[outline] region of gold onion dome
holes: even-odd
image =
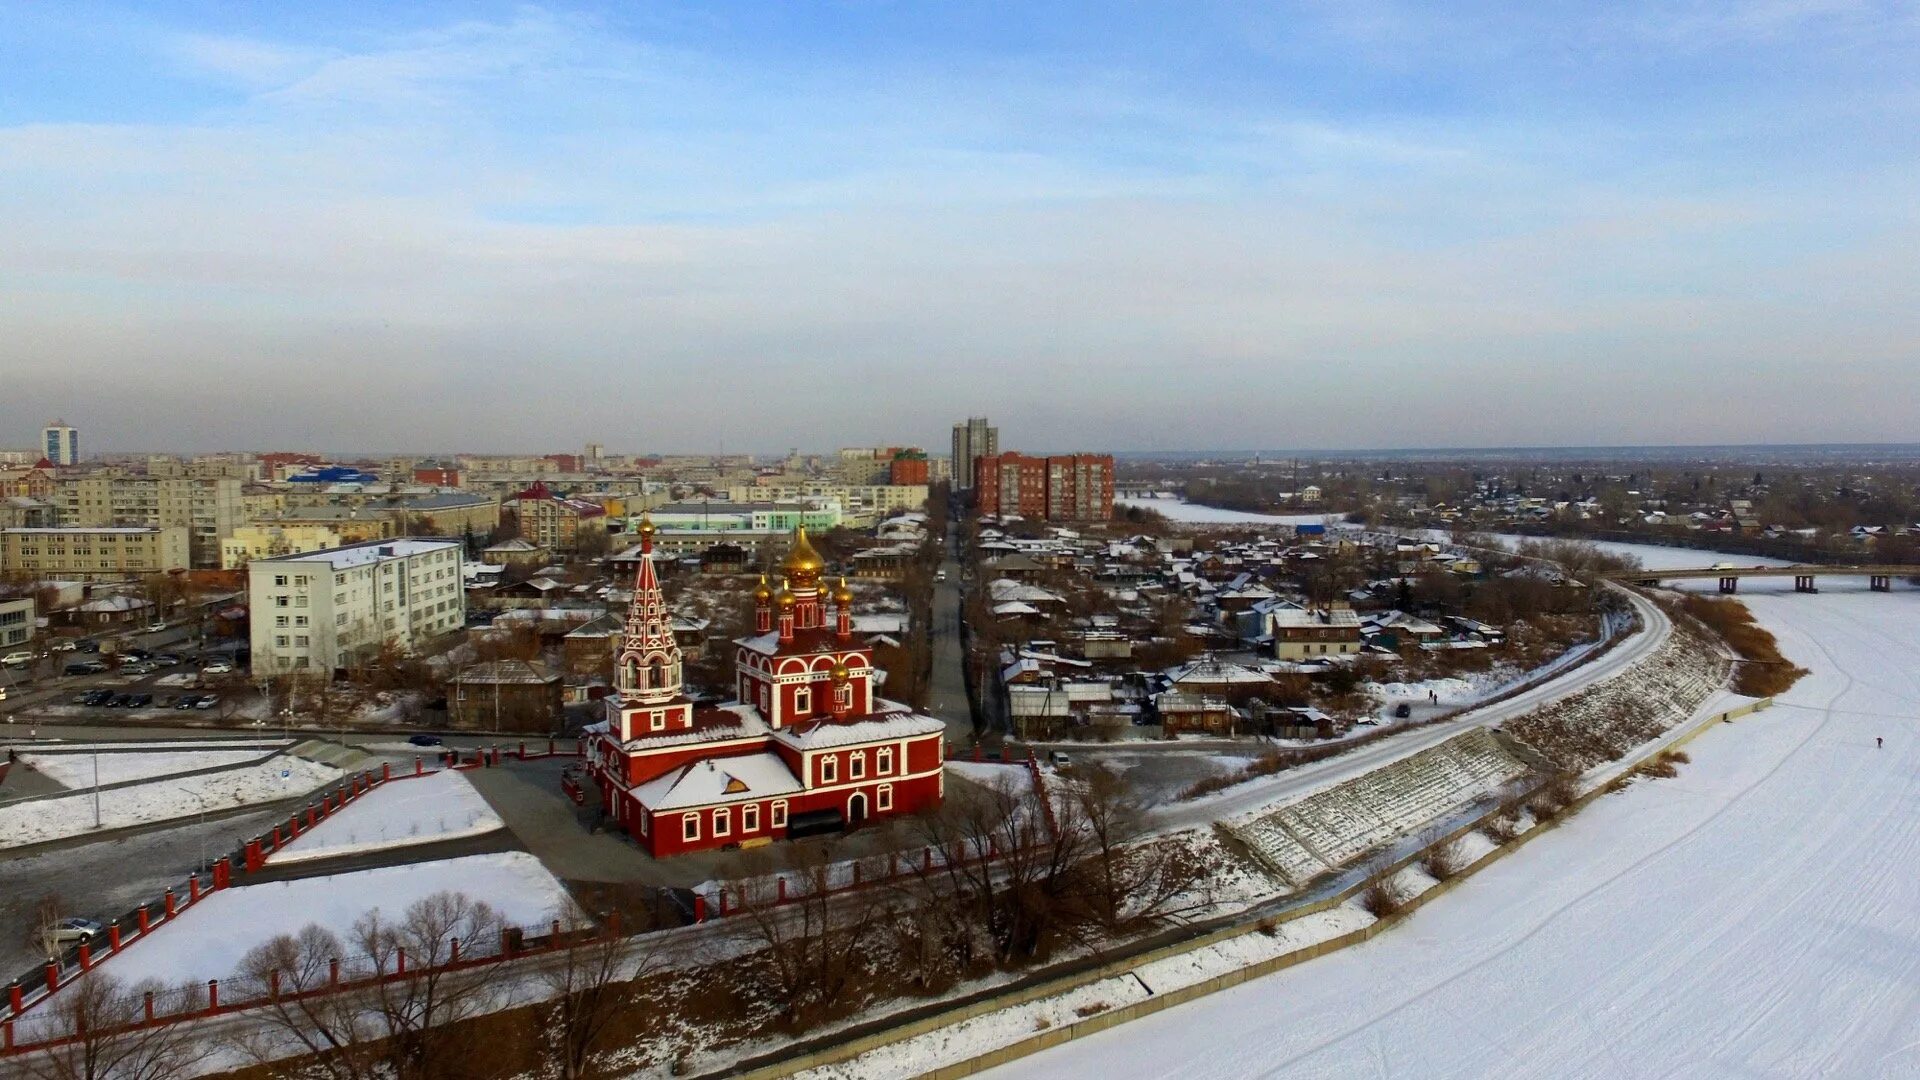
[[[651,522],[650,516],[644,516],[637,527],[638,534],[645,539],[650,539],[656,534],[656,526]]]
[[[804,526],[798,526],[795,531],[792,546],[784,564],[784,569],[789,577],[803,585],[811,585],[825,569],[825,562],[808,540]]]
[[[830,677],[833,682],[844,682],[848,680],[850,676],[850,669],[843,663],[835,663],[830,670]]]
[[[790,610],[796,606],[797,598],[784,581],[777,595],[777,604],[784,610]]]
[[[773,597],[773,591],[768,582],[766,575],[762,574],[752,594],[756,602],[765,603]]]
[[[847,605],[853,602],[854,596],[844,577],[842,577],[837,588],[833,594],[833,598],[836,604]]]

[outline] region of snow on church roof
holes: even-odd
[[[637,799],[652,811],[667,810],[753,800],[802,792],[802,785],[779,756],[770,751],[747,755],[704,759],[659,777],[635,789]]]
[[[791,727],[773,730],[773,738],[802,751],[872,742],[881,742],[926,735],[945,731],[945,722],[933,717],[914,713],[896,703],[881,701],[881,706],[895,710],[876,714],[872,718],[846,723],[823,720],[804,730]]]

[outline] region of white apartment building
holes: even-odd
[[[446,539],[384,539],[313,552],[253,560],[248,566],[253,674],[257,677],[303,673],[328,676],[375,652],[389,639],[406,651],[465,626],[461,541]]]

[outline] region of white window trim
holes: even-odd
[[[692,841],[700,839],[700,815],[696,812],[683,815],[682,821],[683,831],[683,840]]]
[[[717,838],[731,835],[731,810],[727,806],[714,809],[713,815],[712,836]]]
[[[864,750],[855,750],[849,756],[848,780],[855,781],[865,779],[866,773],[866,755]]]
[[[741,833],[745,834],[759,831],[759,806],[755,804],[749,804],[741,807]]]
[[[776,800],[771,804],[769,824],[769,828],[780,828],[786,826],[788,813],[788,802],[784,800]]]
[[[820,764],[820,775],[822,784],[832,784],[838,782],[838,764],[837,759],[829,755],[822,758]]]
[[[893,786],[889,784],[880,784],[876,790],[875,799],[875,805],[876,811],[887,811],[892,809],[893,803]]]

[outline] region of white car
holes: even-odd
[[[60,942],[77,941],[90,941],[102,932],[103,926],[98,922],[82,918],[68,918],[60,922],[54,932],[55,939]]]
[[[168,624],[161,621],[156,621],[149,624],[146,628],[146,632],[151,633],[157,633],[162,632],[168,629]]]
[[[216,660],[208,663],[202,669],[205,674],[227,674],[233,671],[232,664],[223,660]]]
[[[52,644],[50,647],[52,652],[70,652],[75,651],[78,647],[77,642],[69,639],[63,639]]]
[[[26,666],[34,662],[36,657],[32,651],[17,651],[0,658],[0,664],[11,667],[21,667]]]

